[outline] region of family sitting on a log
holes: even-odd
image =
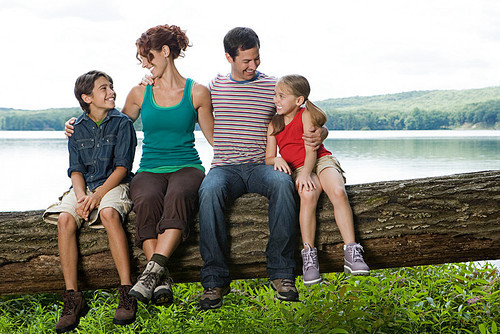
[[[230,292],[231,278],[226,260],[229,248],[224,211],[234,200],[246,193],[257,193],[269,198],[269,237],[266,250],[267,270],[278,300],[299,301],[299,296],[295,285],[296,205],[297,193],[300,198],[299,219],[303,246],[302,252],[304,285],[321,282],[316,248],[314,244],[316,227],[316,205],[323,189],[334,206],[335,219],[344,242],[344,270],[354,275],[369,275],[369,270],[361,254],[363,248],[355,241],[352,212],[345,190],[343,172],[338,162],[322,143],[328,134],[325,113],[308,100],[310,89],[307,79],[298,75],[284,76],[278,80],[257,71],[260,61],[258,35],[250,28],[233,28],[224,37],[225,55],[231,66],[230,74],[213,79],[208,88],[182,76],[175,67],[175,61],[189,46],[188,36],[179,27],[164,25],[150,28],[136,42],[137,58],[152,74],[131,90],[120,113],[115,108],[115,94],[111,77],[100,71],[88,72],[77,79],[74,92],[84,112],[78,119],[72,119],[66,123],[70,161],[68,174],[72,182],[72,188],[44,213],[45,221],[57,224],[59,254],[66,288],[62,313],[55,330],[60,333],[74,329],[89,309],[78,287],[77,272],[78,255],[77,230],[85,223],[95,228],[106,228],[111,252],[120,278],[119,303],[112,323],[123,325],[135,322],[137,299],[144,303],[168,304],[173,301],[172,284],[167,263],[179,244],[189,237],[189,223],[199,210],[200,238],[200,252],[204,263],[201,269],[201,283],[204,289],[199,306],[205,310],[221,308],[223,297]],[[141,247],[149,263],[132,287],[128,244],[122,223],[132,207],[136,215],[135,245]],[[207,175],[194,145],[194,131],[196,121],[213,149],[214,157]],[[135,175],[131,173],[137,141],[132,123],[141,115],[144,135],[140,165]]]

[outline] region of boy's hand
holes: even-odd
[[[94,193],[90,195],[86,195],[80,198],[77,203],[77,214],[86,220],[88,220],[91,212],[98,207],[102,198],[96,193]]]
[[[83,202],[87,196],[85,195],[77,201],[76,212],[77,214],[85,220],[88,221],[88,220],[90,213],[90,212],[85,210]]]
[[[153,76],[151,75],[145,75],[142,79],[140,83],[138,84],[141,86],[154,85],[154,83],[155,81]]]
[[[65,134],[67,138],[71,137],[74,132],[74,126],[72,125],[76,120],[76,118],[75,117],[71,117],[65,124]]]
[[[274,170],[278,170],[280,171],[288,174],[291,175],[291,169],[285,160],[281,157],[276,157],[275,159],[274,166]]]
[[[307,145],[311,147],[316,151],[320,146],[322,144],[322,140],[321,136],[322,132],[322,128],[320,127],[312,127],[307,130],[309,131],[304,132],[303,135],[302,139],[304,140],[305,145]]]
[[[295,182],[297,190],[300,192],[307,191],[311,191],[315,189],[316,189],[316,187],[310,175],[310,174],[304,172],[300,172],[297,177]]]

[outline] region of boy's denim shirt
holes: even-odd
[[[131,119],[115,109],[111,109],[99,127],[85,112],[77,119],[74,125],[75,129],[74,133],[69,139],[68,145],[70,161],[70,166],[68,170],[68,176],[71,177],[71,172],[81,172],[85,180],[87,187],[92,191],[101,186],[117,167],[120,166],[127,168],[128,173],[120,183],[129,183],[133,177],[132,169],[137,141],[135,131]]]

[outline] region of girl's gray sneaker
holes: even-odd
[[[354,242],[344,246],[344,272],[348,274],[357,275],[369,275],[369,267],[365,262],[361,253],[363,252],[363,248],[360,244]]]
[[[319,264],[317,256],[317,248],[311,248],[309,244],[305,243],[305,248],[301,252],[303,263],[302,270],[303,268],[303,280],[305,285],[310,285],[318,283],[322,280],[319,270]]]

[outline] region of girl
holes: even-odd
[[[304,284],[308,285],[317,283],[321,281],[317,256],[317,250],[314,246],[316,223],[316,207],[320,194],[324,189],[333,205],[335,219],[344,242],[344,272],[356,275],[369,275],[369,268],[364,261],[361,254],[363,250],[362,246],[355,242],[352,213],[344,186],[345,179],[341,168],[338,162],[322,144],[316,151],[311,147],[305,145],[302,136],[304,131],[314,126],[321,127],[326,123],[326,115],[322,110],[308,100],[310,89],[307,79],[299,75],[288,75],[279,79],[276,87],[274,101],[277,111],[268,128],[266,155],[266,164],[273,165],[275,169],[293,175],[300,198],[300,210],[299,217],[302,239],[304,248],[301,252],[303,261],[303,274]],[[277,145],[281,156],[277,157]],[[305,108],[301,107],[305,102]]]

